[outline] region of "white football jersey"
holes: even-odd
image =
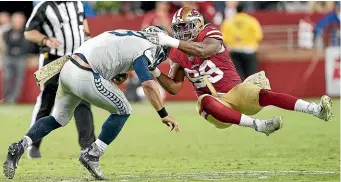
[[[119,74],[126,73],[131,70],[133,70],[132,64],[135,59],[144,54],[147,56],[149,61],[153,64],[153,59],[157,53],[158,46],[154,44],[143,38],[141,34],[137,31],[125,30],[116,30],[112,31],[108,31],[101,34],[83,43],[80,47],[76,49],[74,53],[80,53],[84,55],[93,71],[99,73],[104,79],[111,80],[115,76]]]

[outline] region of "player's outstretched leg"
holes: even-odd
[[[311,114],[318,118],[326,121],[330,121],[334,115],[333,116],[332,109],[332,101],[330,97],[326,95],[322,96],[319,104],[312,102],[311,103],[297,98],[293,96],[286,94],[282,93],[278,93],[268,90],[262,89],[259,94],[259,104],[263,107],[271,105],[288,110],[291,110],[306,113]]]
[[[199,114],[219,128],[225,128],[224,125],[228,127],[231,124],[233,124],[253,128],[257,131],[264,133],[268,135],[278,130],[282,127],[282,121],[281,117],[276,117],[267,120],[263,120],[255,119],[249,116],[243,114],[233,109],[219,101],[218,99],[210,95],[204,95],[199,98]]]
[[[129,116],[129,114],[120,115],[116,114],[111,114],[108,118],[104,123],[102,127],[102,130],[98,138],[87,151],[81,153],[79,159],[79,160],[84,167],[86,167],[89,172],[98,180],[104,180],[107,178],[105,178],[103,173],[100,168],[99,159],[104,153],[104,151],[109,144],[116,138],[124,125]]]
[[[16,168],[17,168],[18,163],[25,150],[34,142],[41,140],[43,137],[47,135],[52,131],[62,126],[63,125],[59,124],[53,116],[48,116],[38,120],[30,129],[24,138],[18,142],[14,143],[9,146],[7,155],[6,160],[3,164],[3,172],[6,177],[10,179],[14,178]]]

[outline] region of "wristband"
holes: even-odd
[[[169,36],[166,37],[168,37],[168,41],[167,41],[169,46],[173,48],[178,48],[180,43],[180,40],[173,38]]]
[[[157,111],[160,117],[163,118],[168,116],[168,114],[164,106],[161,110]]]
[[[84,32],[85,36],[87,36],[91,37],[91,34],[88,32]]]
[[[152,75],[157,78],[161,75],[161,71],[157,68],[155,68],[152,72],[151,70]]]
[[[46,40],[48,40],[50,38],[46,36],[41,40],[40,45],[45,46]],[[44,43],[44,41],[45,41],[45,42]]]

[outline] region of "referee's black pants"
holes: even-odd
[[[90,146],[96,139],[94,132],[93,116],[91,111],[90,104],[86,101],[82,100],[80,104],[75,108],[74,115],[79,136],[78,140],[81,147],[83,149]],[[43,117],[49,116],[51,112],[54,105],[56,93],[57,92],[58,84],[59,74],[52,78],[41,88],[41,92],[37,99],[37,102],[34,109],[32,116],[31,126],[38,120]],[[46,65],[54,60],[59,58],[59,56],[48,55],[50,56],[44,59],[42,54],[39,58],[39,66]],[[41,140],[34,143],[33,142],[33,146],[40,148]]]
[[[230,55],[233,62],[236,68],[238,73],[242,80],[246,79],[249,76],[256,73],[258,68],[257,69],[258,65],[256,54],[257,53],[246,53],[230,51]]]

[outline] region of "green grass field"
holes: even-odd
[[[339,100],[334,100],[334,109],[335,117],[333,122],[327,123],[305,114],[285,111],[271,107],[265,109],[255,117],[262,118],[269,118],[276,115],[281,115],[284,119],[284,125],[283,129],[268,137],[251,129],[234,126],[224,130],[219,130],[204,120],[195,112],[195,102],[167,103],[168,112],[179,120],[181,133],[171,133],[166,126],[162,125],[157,115],[148,103],[133,104],[133,113],[119,136],[106,151],[101,160],[102,169],[107,177],[114,181],[257,181],[305,181],[309,182],[326,181],[340,181],[340,107]],[[79,148],[77,141],[77,134],[73,120],[69,125],[51,133],[42,143],[42,159],[36,160],[28,160],[25,153],[22,158],[13,181],[60,181],[64,182],[71,181],[77,182],[94,180],[78,162]],[[5,106],[0,106],[1,127],[0,140],[0,159],[5,159],[7,148],[9,144],[20,139],[27,131],[31,117],[32,105],[22,106]],[[96,125],[96,133],[98,136],[102,123],[109,114],[105,111],[93,107]],[[9,181],[1,174],[0,181]]]

